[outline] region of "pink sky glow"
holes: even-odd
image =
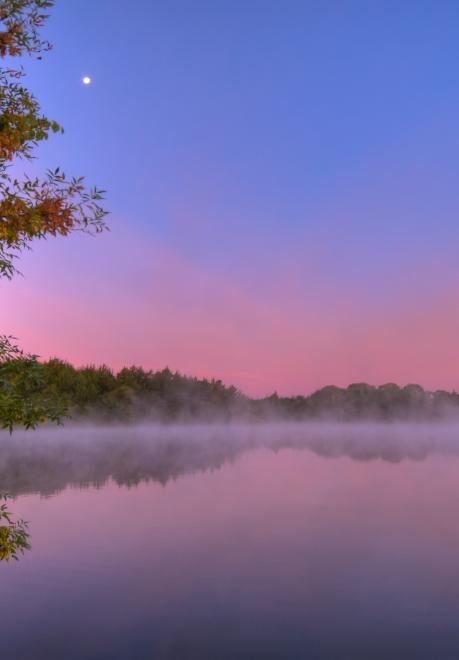
[[[93,239],[83,236],[40,243],[20,262],[24,276],[2,284],[1,324],[17,337],[24,348],[46,358],[56,355],[77,365],[106,363],[115,369],[134,364],[153,369],[169,368],[201,377],[216,377],[252,395],[306,393],[327,384],[345,385],[363,380],[377,385],[391,380],[402,384],[418,382],[427,388],[458,388],[459,358],[455,348],[459,331],[459,311],[455,287],[445,290],[440,298],[428,293],[417,298],[401,286],[390,302],[374,299],[366,288],[347,293],[344,287],[332,287],[316,262],[307,286],[302,283],[303,272],[287,267],[283,275],[266,269],[263,289],[258,276],[252,279],[225,273],[211,272],[159,244],[131,240],[115,232]]]

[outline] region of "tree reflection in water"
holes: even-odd
[[[326,423],[306,424],[271,424],[187,425],[120,427],[79,427],[70,425],[59,429],[46,428],[25,432],[15,432],[12,436],[0,433],[0,490],[14,497],[29,493],[50,496],[68,487],[101,487],[110,480],[123,487],[131,488],[143,482],[154,481],[164,485],[185,475],[203,471],[218,470],[249,450],[308,450],[327,459],[346,457],[359,461],[380,460],[396,463],[405,460],[422,460],[432,453],[458,454],[458,424],[340,424]],[[25,521],[14,521],[5,502],[0,509],[0,560],[16,559],[31,546]]]

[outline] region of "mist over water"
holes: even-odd
[[[122,486],[133,486],[144,481],[152,480],[164,484],[185,474],[217,469],[238,459],[241,454],[250,450],[265,449],[275,452],[284,449],[307,450],[326,458],[348,457],[360,461],[382,460],[395,463],[405,460],[423,460],[433,453],[458,457],[459,453],[459,424],[450,422],[425,424],[413,423],[360,423],[318,422],[314,423],[275,422],[255,424],[174,424],[169,425],[147,424],[132,426],[104,426],[79,425],[43,428],[33,431],[17,431],[12,435],[0,433],[0,491],[15,495],[26,493],[52,494],[70,485],[82,487],[101,486],[110,478]]]
[[[457,658],[459,602],[459,523],[459,426],[451,423],[342,423],[307,423],[103,426],[69,426],[0,435],[0,490],[13,496],[9,506],[15,515],[29,521],[32,547],[18,562],[0,563],[0,577],[5,607],[0,618],[0,636],[5,657],[43,660],[206,659],[299,658],[365,660]]]

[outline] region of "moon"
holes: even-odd
[[[89,85],[91,82],[91,78],[88,76],[84,76],[82,79],[83,84],[85,85]]]

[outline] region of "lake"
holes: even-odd
[[[0,620],[1,658],[16,660],[226,659],[251,658],[356,660],[458,658],[459,649],[459,426],[397,425],[272,424],[274,425],[48,429],[0,436],[0,490],[13,496],[8,505],[15,516],[28,520],[32,548],[16,562],[0,562],[2,613]]]

